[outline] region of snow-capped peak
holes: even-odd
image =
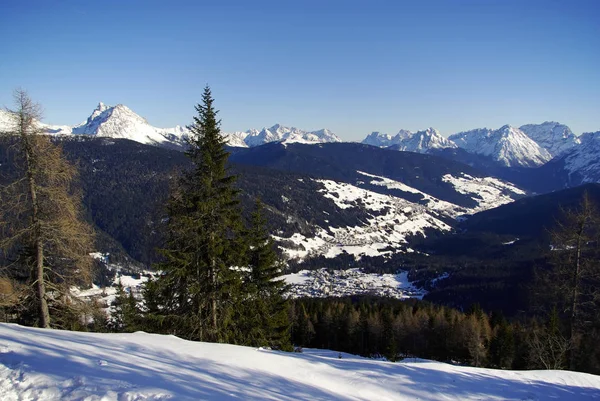
[[[529,137],[545,149],[554,157],[562,155],[567,151],[580,144],[580,140],[571,130],[568,126],[555,122],[547,121],[541,124],[529,124],[521,126],[520,129]]]
[[[600,131],[585,133],[579,137],[580,145],[573,147],[569,150],[565,151],[561,159],[564,159],[565,170],[569,173],[571,179],[575,180],[574,184],[590,182],[600,182],[600,164],[598,155],[600,155]]]
[[[362,142],[364,144],[380,147],[387,147],[393,145],[392,141],[393,139],[391,135],[376,131],[374,131],[365,138]]]
[[[427,153],[430,149],[449,148],[456,148],[456,145],[444,137],[434,128],[429,128],[415,133],[402,129],[393,137],[387,134],[379,132],[374,132],[368,135],[361,143],[382,147],[391,147],[396,150],[423,153]]]
[[[519,129],[509,125],[505,125],[496,130],[485,128],[472,130],[451,135],[449,139],[468,152],[488,156],[506,166],[511,167],[517,166],[526,167],[532,167],[542,165],[552,158],[551,154],[545,149],[539,145]]]
[[[269,142],[300,143],[313,143],[336,142],[342,142],[339,137],[329,130],[325,129],[314,131],[306,131],[293,127],[287,127],[280,124],[276,124],[269,128],[264,128],[260,130],[252,129],[245,132],[247,134],[243,140],[246,145],[251,147],[258,146]],[[239,133],[236,133],[239,138]]]
[[[161,129],[152,126],[143,118],[124,105],[108,106],[101,101],[85,123],[73,127],[72,133],[82,135],[93,135],[102,137],[121,138],[128,139],[143,143],[158,144],[170,142],[174,139],[175,129]],[[170,134],[171,138],[166,137]],[[180,133],[183,133],[180,127]],[[182,139],[180,135],[178,139]]]
[[[402,139],[397,146],[398,150],[422,153],[426,153],[432,149],[451,148],[455,148],[458,146],[442,136],[437,129],[430,128],[415,133]]]
[[[179,125],[173,128],[158,128],[151,125],[143,118],[123,104],[112,106],[99,102],[89,117],[81,124],[74,126],[52,126],[40,123],[46,132],[51,134],[76,135],[91,135],[101,137],[122,138],[148,144],[182,146],[190,133],[187,127]],[[340,138],[328,129],[322,129],[314,131],[305,131],[297,128],[275,124],[269,128],[251,129],[244,132],[222,133],[230,146],[245,147],[258,146],[270,142],[277,141],[291,143],[291,142],[310,143],[341,142]],[[0,110],[0,130],[10,126],[10,114]]]

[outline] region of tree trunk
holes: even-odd
[[[47,301],[46,296],[46,292],[44,276],[43,255],[43,248],[41,240],[38,235],[35,246],[36,250],[36,270],[37,286],[37,290],[39,301],[40,327],[45,328],[50,328],[50,321],[49,310]]]
[[[586,215],[582,221],[577,234],[575,269],[573,273],[573,287],[571,303],[570,329],[569,338],[570,343],[569,360],[569,368],[574,371],[575,365],[575,359],[574,344],[576,333],[576,329],[577,309],[579,293],[579,285],[581,270],[581,265],[582,239],[584,232],[587,219]]]
[[[34,158],[31,144],[27,136],[26,127],[22,126],[21,133],[25,151],[25,157],[27,173],[27,177],[32,205],[32,220],[34,228],[33,232],[35,253],[35,274],[38,299],[39,315],[39,326],[43,328],[50,328],[50,319],[48,306],[46,296],[46,291],[44,273],[44,255],[39,216],[39,209],[34,172]]]
[[[214,340],[218,342],[218,321],[217,316],[218,318],[217,305],[217,283],[216,266],[216,262],[213,257],[211,264],[211,271],[212,289],[211,310],[212,328],[214,335]]]

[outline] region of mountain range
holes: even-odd
[[[140,143],[170,147],[180,147],[185,146],[186,140],[190,134],[190,130],[185,126],[177,126],[173,128],[158,128],[151,125],[143,118],[124,105],[108,106],[101,102],[87,119],[87,120],[75,126],[57,126],[40,123],[40,128],[51,135],[87,135],[101,137],[129,139]],[[269,142],[304,143],[342,142],[333,132],[326,129],[314,131],[306,131],[293,127],[287,127],[277,124],[269,128],[251,129],[244,132],[223,133],[230,147],[248,147],[259,146]],[[5,111],[0,110],[0,129],[5,129],[10,126],[10,114]]]
[[[394,136],[379,132],[370,133],[361,143],[395,150],[422,153],[438,153],[443,150],[462,149],[471,155],[476,155],[499,166],[514,168],[525,167],[529,168],[542,166],[549,162],[564,159],[562,164],[569,177],[582,182],[594,181],[598,171],[590,152],[594,151],[595,134],[587,134],[577,137],[568,126],[555,122],[545,122],[541,124],[527,124],[518,128],[506,125],[497,129],[481,128],[454,134],[446,138],[433,128],[415,132],[402,129]],[[178,148],[185,146],[186,140],[190,133],[186,126],[178,126],[171,128],[158,128],[151,125],[143,118],[124,105],[108,106],[101,102],[84,122],[75,126],[56,126],[44,124],[39,125],[48,133],[58,135],[71,135],[75,134],[128,139],[147,144]],[[229,145],[233,147],[254,147],[273,142],[314,144],[318,143],[343,142],[338,136],[326,129],[311,131],[276,124],[268,128],[252,129],[241,132],[224,133]],[[6,112],[0,111],[0,129],[7,126],[10,117]],[[453,152],[445,151],[446,156],[451,158]],[[582,146],[585,140],[588,145]]]

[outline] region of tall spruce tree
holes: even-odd
[[[262,203],[257,199],[251,218],[250,227],[247,234],[247,254],[246,261],[247,267],[244,279],[244,291],[245,301],[239,310],[240,334],[240,342],[247,345],[260,346],[266,346],[286,350],[291,350],[290,336],[289,305],[284,295],[288,288],[283,279],[278,279],[281,275],[282,265],[274,249],[273,241],[268,233]]]
[[[227,162],[229,154],[225,148],[226,142],[220,131],[220,126],[210,89],[206,86],[202,98],[202,103],[196,106],[197,115],[189,128],[191,133],[186,154],[193,163],[193,168],[180,177],[171,195],[167,208],[168,216],[166,245],[162,252],[165,260],[157,266],[163,273],[156,281],[149,284],[146,291],[148,311],[158,330],[194,340],[218,342],[232,341],[234,329],[233,314],[239,302],[242,279],[240,269],[235,269],[243,261],[243,251],[241,230],[243,226],[238,198],[238,190],[234,188],[235,177],[228,172]]]

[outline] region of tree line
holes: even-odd
[[[367,297],[321,299],[309,298],[293,300],[290,311],[292,341],[296,346],[328,349],[371,357],[383,357],[392,361],[415,357],[473,366],[506,369],[569,369],[600,373],[600,351],[596,345],[600,337],[600,330],[597,326],[583,335],[578,343],[571,347],[565,333],[565,328],[556,311],[545,317],[531,317],[513,320],[506,319],[501,312],[487,313],[475,304],[466,312],[417,300],[401,300]],[[573,354],[573,363],[568,357]]]

